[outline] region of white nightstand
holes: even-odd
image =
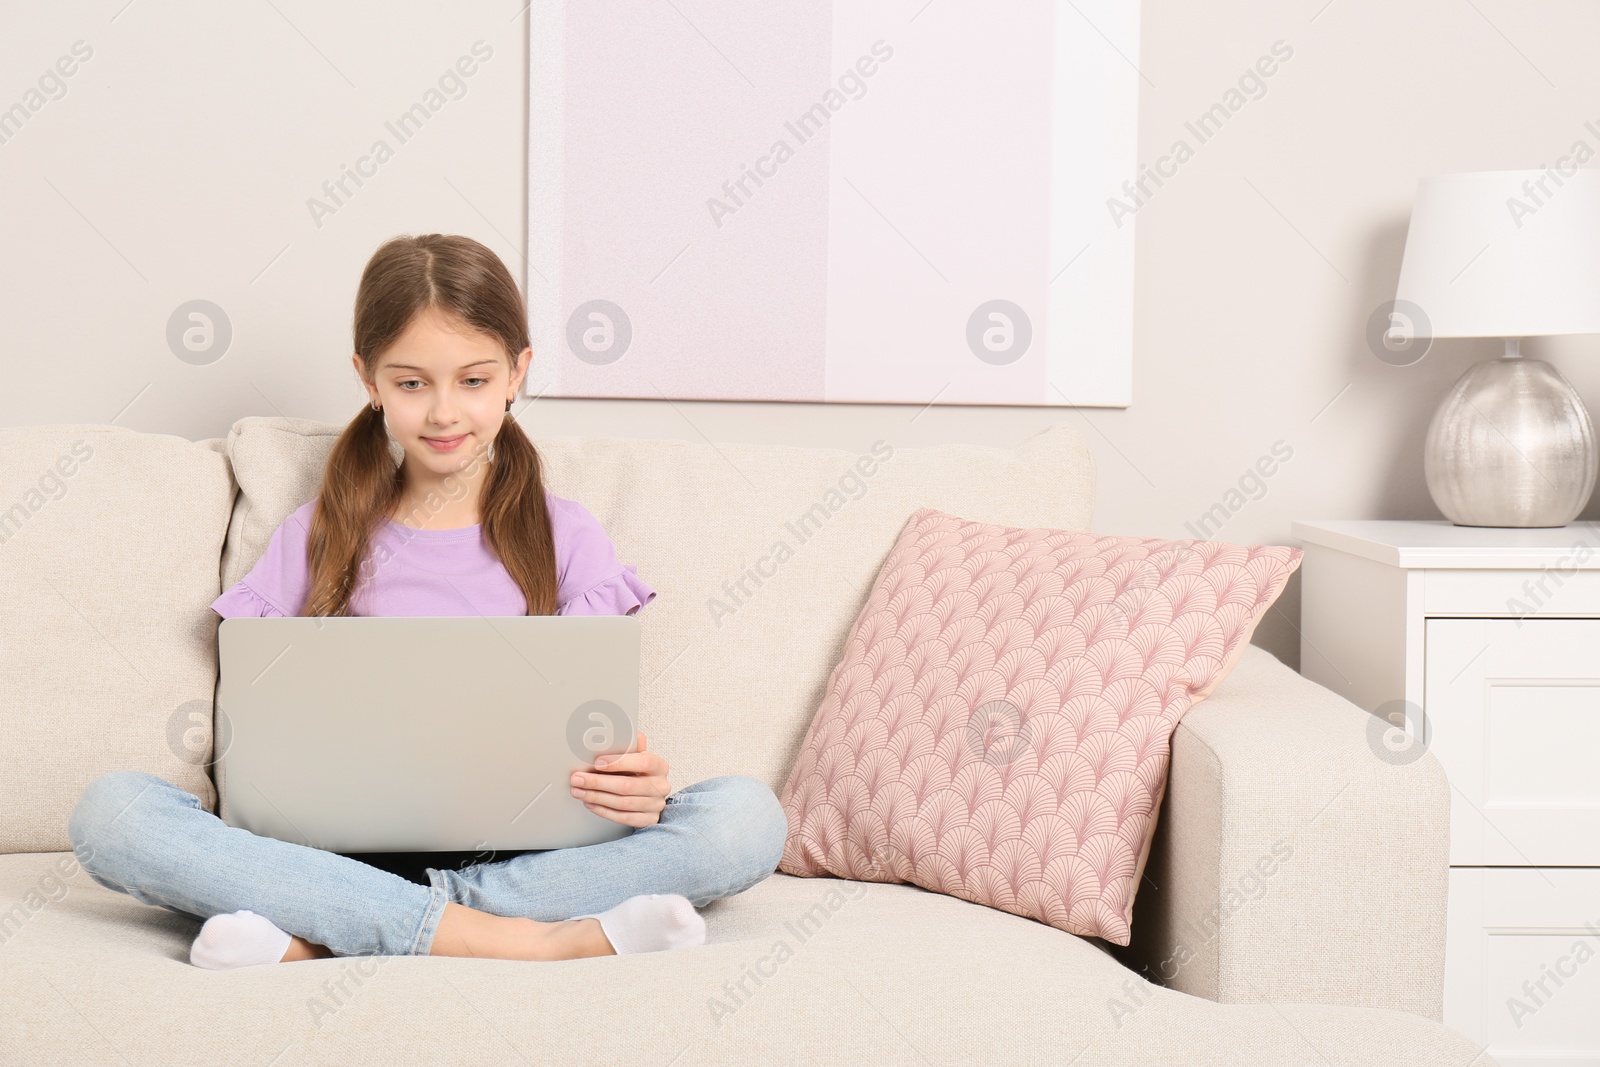
[[[1373,757],[1402,763],[1431,748],[1451,779],[1452,806],[1444,1022],[1486,1046],[1503,1065],[1600,1064],[1600,527],[1585,523],[1546,529],[1461,528],[1446,521],[1294,521],[1290,532],[1303,543],[1301,673],[1374,713],[1405,724],[1404,735],[1374,720]]]

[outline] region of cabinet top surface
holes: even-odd
[[[1332,520],[1296,520],[1291,523],[1291,534],[1303,542],[1334,549],[1401,568],[1534,568],[1557,565],[1563,568],[1600,569],[1600,524],[1578,520],[1563,527],[1521,528],[1458,526],[1447,520]]]

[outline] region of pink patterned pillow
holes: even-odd
[[[923,507],[912,515],[876,579],[781,794],[791,831],[778,869],[790,874],[913,884],[1041,921],[1069,932],[1128,944],[1134,893],[1145,865],[1167,776],[1171,736],[1183,712],[1213,691],[1238,660],[1256,625],[1302,559],[1300,548],[1125,537],[986,524]]]

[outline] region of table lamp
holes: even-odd
[[[1436,506],[1455,525],[1494,527],[1562,527],[1578,516],[1593,491],[1600,462],[1591,418],[1574,388],[1549,362],[1520,356],[1523,337],[1600,332],[1600,169],[1461,172],[1420,179],[1407,236],[1388,336],[1426,338],[1503,337],[1504,356],[1470,366],[1439,404],[1428,428],[1424,461],[1426,483]]]

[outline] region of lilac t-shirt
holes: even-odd
[[[487,544],[480,524],[450,530],[422,530],[385,519],[370,544],[348,613],[359,616],[519,616],[527,613],[527,599]],[[556,561],[558,615],[633,615],[658,594],[636,575],[636,567],[620,563],[605,528],[583,505],[547,492]],[[315,499],[297,508],[276,528],[262,557],[243,579],[225,591],[210,605],[222,617],[300,616],[311,585],[306,546]]]

